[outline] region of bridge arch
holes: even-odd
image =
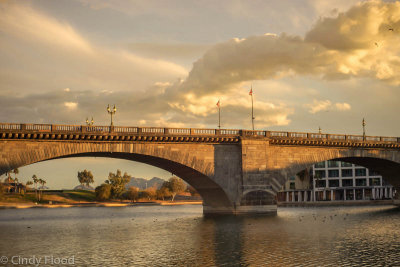
[[[213,165],[204,158],[201,153],[192,153],[192,148],[186,145],[176,144],[171,145],[167,144],[136,144],[82,143],[77,142],[69,143],[52,142],[46,143],[42,142],[30,143],[17,142],[13,145],[11,150],[4,143],[0,145],[0,153],[8,152],[8,156],[0,158],[0,175],[10,170],[39,162],[57,159],[77,157],[103,157],[129,160],[148,164],[165,170],[175,174],[181,178],[196,189],[203,199],[203,205],[205,209],[213,211],[218,210],[227,210],[228,213],[232,206],[232,202],[221,185],[215,179]]]
[[[303,170],[311,168],[315,164],[324,161],[332,160],[346,162],[358,165],[378,172],[382,176],[385,181],[396,187],[400,187],[400,163],[395,161],[390,160],[377,157],[350,156],[352,157],[336,157],[328,158],[324,160],[311,163],[305,164],[303,166],[291,169],[287,173],[285,181],[292,176],[296,175]]]
[[[258,206],[269,205],[274,204],[275,192],[271,190],[265,189],[261,189],[257,190],[247,190],[243,192],[242,197],[240,203],[241,206]]]
[[[230,203],[225,191],[219,185],[206,175],[190,167],[186,166],[174,161],[158,157],[133,153],[124,153],[116,152],[112,153],[102,152],[92,152],[88,153],[75,154],[59,157],[58,159],[64,158],[81,157],[103,157],[108,158],[123,159],[142,163],[163,169],[176,175],[195,188],[203,199],[205,205],[212,205],[215,203],[229,205]]]
[[[270,154],[273,155],[274,160],[279,160],[285,163],[276,168],[270,168],[267,171],[268,175],[272,180],[276,180],[282,185],[291,177],[303,170],[309,168],[316,163],[331,160],[343,161],[356,164],[371,169],[378,171],[386,181],[396,187],[400,187],[400,154],[398,150],[392,149],[376,149],[329,147],[308,147],[288,146],[290,147],[270,146],[271,151]]]

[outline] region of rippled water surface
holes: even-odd
[[[16,255],[29,258],[33,256],[74,257],[75,265],[82,266],[319,266],[400,266],[400,209],[390,206],[307,208],[280,208],[277,216],[203,218],[202,206],[187,206],[102,207],[7,210],[0,210],[0,256],[4,255],[10,258]]]

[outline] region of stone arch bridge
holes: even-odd
[[[15,168],[43,161],[61,158],[90,156],[118,158],[141,162],[155,166],[176,174],[195,188],[204,199],[203,207],[204,213],[261,213],[275,211],[274,197],[286,180],[300,171],[318,162],[334,159],[355,163],[380,172],[385,179],[395,187],[400,188],[400,137],[385,137],[291,132],[176,128],[96,126],[0,123],[0,175]],[[260,198],[250,204],[245,201],[248,195],[257,191]]]

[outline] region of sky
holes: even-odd
[[[399,127],[397,123],[400,76],[400,2],[388,1],[317,0],[245,1],[235,0],[207,1],[169,0],[165,1],[113,0],[66,0],[0,1],[0,122],[71,124],[84,124],[87,117],[94,118],[95,125],[108,125],[110,118],[106,110],[107,105],[118,105],[113,124],[124,126],[187,127],[216,128],[218,124],[217,100],[221,102],[221,128],[251,129],[251,102],[248,92],[253,87],[254,97],[255,128],[263,130],[317,132],[319,127],[326,133],[362,134],[362,118],[366,120],[367,135],[399,136]],[[74,158],[37,163],[20,169],[20,176],[26,179],[35,174],[46,179],[50,188],[71,188],[77,184],[76,171],[89,167],[95,174],[95,185],[102,183],[110,171],[121,169],[136,177],[150,178],[156,176],[167,179],[171,174],[162,170],[137,163],[120,160],[90,158],[78,159]]]

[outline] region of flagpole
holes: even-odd
[[[218,108],[218,127],[220,130],[221,126],[220,119],[221,121],[220,112],[220,100],[218,100],[217,104],[216,104]]]
[[[249,94],[251,97],[252,108],[251,113],[252,125],[252,129],[254,132],[254,116],[253,101],[253,93],[252,86],[251,84],[251,89],[249,93]]]
[[[254,132],[254,118],[253,103],[253,94],[251,94],[252,106],[252,129]]]

